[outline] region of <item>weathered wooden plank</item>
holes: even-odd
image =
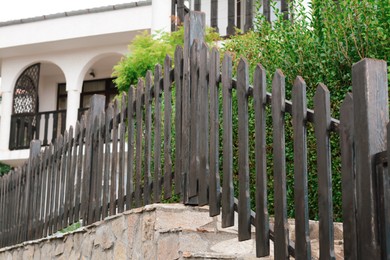
[[[151,95],[152,85],[152,75],[151,71],[147,71],[145,82],[145,92],[144,94],[145,100],[145,154],[144,158],[145,158],[144,182],[144,205],[148,205],[151,201],[151,197],[150,186],[152,181],[151,176],[151,145],[152,139],[151,126],[152,122],[151,117],[151,105],[152,99]]]
[[[10,176],[8,173],[4,178],[4,199],[5,203],[4,208],[7,209],[9,208],[9,195],[8,191],[9,187],[9,180]],[[8,223],[10,215],[5,212],[4,216],[3,233],[2,237],[5,245],[8,245],[8,227],[9,227]],[[27,230],[28,226],[27,225],[25,226],[26,232],[24,233],[27,233]],[[27,237],[22,238],[25,240]]]
[[[389,172],[385,167],[381,167],[382,169],[378,174],[377,182],[379,187],[380,200],[380,219],[381,251],[382,259],[389,258],[390,254],[390,177]],[[390,158],[390,123],[387,126],[387,158]]]
[[[42,180],[40,188],[41,188],[41,207],[40,211],[41,221],[40,225],[41,225],[40,229],[40,233],[42,237],[46,237],[46,233],[44,233],[45,219],[45,209],[47,205],[47,198],[48,196],[47,189],[49,186],[47,180],[48,182],[48,160],[50,155],[50,151],[48,147],[46,147],[43,154],[43,164],[41,173],[42,177]],[[20,211],[16,217],[17,221],[20,215]],[[20,180],[18,185],[21,185]]]
[[[335,259],[334,248],[333,219],[332,187],[331,159],[329,134],[330,124],[330,97],[329,92],[326,86],[322,84],[318,85],[314,99],[314,110],[315,132],[317,148],[317,162],[318,182],[319,216],[319,232],[320,254],[320,259]]]
[[[9,206],[6,208],[8,209],[6,213],[7,217],[6,233],[7,243],[10,244],[12,243],[12,222],[14,214],[13,209],[11,205],[14,205],[13,196],[13,175],[15,174],[6,174],[8,175],[7,190],[7,202]]]
[[[75,209],[75,188],[77,176],[77,140],[79,133],[80,129],[79,128],[79,122],[77,122],[73,132],[73,127],[72,125],[70,129],[70,133],[72,132],[73,139],[72,140],[72,145],[71,149],[72,157],[71,162],[69,168],[69,173],[68,173],[70,177],[69,180],[69,212],[69,223],[74,223],[75,215],[74,217]]]
[[[172,195],[172,175],[171,142],[171,128],[172,100],[171,85],[172,83],[169,76],[170,71],[172,63],[171,56],[167,55],[164,62],[164,122],[164,199],[169,199]]]
[[[254,74],[254,85],[253,90],[255,117],[255,144],[256,176],[256,196],[255,200],[256,204],[256,225],[255,223],[256,231],[256,257],[268,256],[270,254],[269,231],[269,220],[267,198],[267,179],[266,156],[266,88],[266,72],[260,63],[256,67]]]
[[[220,187],[219,164],[219,96],[219,89],[220,67],[219,65],[220,61],[220,55],[217,48],[213,48],[211,52],[210,63],[209,81],[210,95],[210,118],[209,116],[210,124],[210,157],[209,190],[209,210],[210,216],[215,216],[220,214],[220,206],[221,208],[220,199]]]
[[[307,116],[306,84],[302,78],[298,76],[294,83],[292,94],[292,101],[293,129],[294,151],[294,195],[295,217],[295,234],[296,238],[295,243],[295,250],[296,258],[303,259],[311,259],[311,251],[309,225],[308,204],[308,194],[307,151],[307,132],[306,128]]]
[[[128,145],[127,164],[127,168],[126,191],[126,210],[132,209],[133,205],[133,197],[132,195],[134,190],[133,183],[134,156],[134,119],[133,121],[134,113],[134,90],[133,86],[130,86],[128,93],[127,114],[128,112],[127,119],[127,135]]]
[[[71,205],[73,204],[71,200],[73,199],[74,176],[74,172],[72,172],[73,150],[73,145],[74,141],[73,134],[73,126],[71,126],[69,130],[68,141],[68,149],[67,158],[68,156],[65,176],[66,176],[65,180],[66,184],[65,199],[64,220],[64,225],[65,227],[72,223],[71,216],[70,218]]]
[[[353,148],[354,139],[353,118],[353,98],[351,93],[348,93],[343,102],[340,109],[340,137],[341,159],[342,189],[343,224],[344,252],[344,257],[348,259],[358,259],[357,252],[358,251],[357,244],[356,221],[356,185],[354,153]]]
[[[190,91],[191,94],[190,103],[190,160],[189,179],[188,194],[189,198],[194,197],[198,195],[198,183],[199,161],[199,126],[198,122],[199,118],[198,115],[199,103],[198,105],[199,99],[198,74],[199,68],[199,57],[198,46],[199,42],[196,38],[191,48],[190,71],[191,80]]]
[[[200,64],[199,69],[198,97],[197,101],[198,105],[199,138],[199,160],[198,181],[199,195],[198,204],[201,206],[208,204],[209,178],[209,144],[208,140],[209,136],[209,95],[208,97],[209,89],[208,85],[209,65],[209,53],[207,44],[203,43],[201,47],[199,60]]]
[[[136,164],[135,187],[135,206],[140,207],[142,203],[141,198],[141,189],[142,167],[142,145],[143,133],[142,122],[143,118],[142,103],[142,96],[144,92],[144,80],[139,79],[137,87],[136,106],[136,135],[135,139],[136,143]]]
[[[60,228],[59,223],[60,211],[61,205],[60,200],[61,194],[60,196],[61,190],[61,175],[62,155],[64,148],[64,137],[60,134],[55,141],[58,142],[58,148],[56,156],[55,175],[55,187],[54,206],[53,227],[53,232],[57,232]]]
[[[53,189],[48,187],[53,187],[52,184],[52,180],[53,176],[52,171],[53,173],[53,157],[54,147],[51,143],[48,149],[49,151],[47,166],[47,180],[46,201],[46,205],[44,222],[44,226],[43,233],[46,235],[50,234],[49,233],[49,225],[51,213],[51,208],[52,200],[51,202],[52,195],[52,191]]]
[[[4,220],[6,215],[5,210],[5,196],[4,191],[5,175],[4,175],[0,177],[0,215],[4,217],[0,218],[0,235],[1,233],[0,239],[0,243],[1,247],[3,247],[5,242],[4,241]]]
[[[94,208],[95,215],[93,220],[97,221],[101,219],[102,211],[102,203],[103,181],[104,159],[104,143],[105,135],[104,137],[105,123],[105,112],[104,110],[99,114],[98,119],[98,125],[96,141],[94,142],[98,142],[97,153],[97,159],[96,166],[97,164],[95,175],[96,173],[96,192],[95,190],[96,202]]]
[[[183,48],[178,45],[175,50],[175,53],[174,60],[175,58],[174,76],[176,91],[175,117],[175,168],[174,173],[175,181],[175,194],[181,194],[183,189],[182,164],[181,156],[182,154],[182,105],[183,79]]]
[[[65,190],[66,180],[66,176],[65,178],[67,163],[68,158],[67,155],[67,151],[69,146],[68,141],[68,134],[66,130],[64,134],[63,145],[63,150],[61,156],[61,172],[60,181],[59,186],[60,184],[59,209],[59,218],[57,226],[58,230],[60,230],[64,228],[64,221],[65,199],[65,195],[66,188]]]
[[[111,151],[110,153],[111,133],[110,123],[113,119],[113,109],[112,104],[109,104],[105,112],[105,119],[104,140],[105,144],[104,165],[104,179],[103,183],[102,212],[102,217],[103,219],[107,217],[108,215],[110,188],[110,157]]]
[[[62,197],[61,198],[62,192],[61,193],[62,185],[62,181],[61,179],[62,175],[63,153],[65,149],[65,141],[64,136],[60,135],[54,140],[59,143],[58,151],[56,155],[56,172],[54,201],[55,203],[55,213],[53,221],[54,225],[53,226],[53,232],[54,232],[61,229],[61,219],[60,221],[61,213],[61,207],[62,201],[60,201]]]
[[[204,42],[205,28],[205,14],[201,12],[191,12],[185,17],[184,28],[184,35],[183,75],[184,73],[183,82],[183,94],[182,92],[183,99],[182,106],[183,110],[182,131],[182,173],[185,180],[183,181],[186,193],[183,193],[183,202],[189,204],[197,204],[197,197],[189,198],[188,193],[189,182],[190,160],[191,156],[190,151],[190,146],[191,136],[190,132],[191,126],[191,80],[192,82],[190,71],[191,63],[190,65],[191,47],[193,44],[195,38],[200,42]]]
[[[4,239],[5,237],[4,232],[5,234],[4,229],[5,224],[4,221],[6,216],[5,209],[5,187],[4,189],[6,175],[4,175],[0,177],[0,215],[4,217],[0,218],[0,230],[1,234],[0,239],[0,243],[1,247],[5,246],[5,242]]]
[[[386,61],[370,59],[364,59],[352,66],[352,87],[354,107],[354,128],[356,159],[357,203],[357,220],[358,256],[362,259],[380,259],[380,245],[378,232],[378,227],[376,206],[376,193],[374,181],[374,175],[373,158],[376,153],[386,150],[386,126],[389,121],[388,108],[388,77]]]
[[[112,147],[111,168],[111,172],[110,193],[110,208],[109,206],[110,215],[114,215],[116,214],[116,210],[117,188],[117,175],[118,153],[118,122],[117,118],[118,112],[118,104],[116,99],[113,104],[112,136]]]
[[[222,64],[222,84],[223,106],[223,181],[222,204],[222,227],[229,227],[234,225],[234,198],[233,175],[233,165],[232,124],[232,58],[229,53],[225,53],[224,58]]]
[[[13,173],[11,175],[11,197],[10,202],[11,200],[11,205],[13,205],[14,206],[9,209],[10,214],[12,211],[12,216],[10,224],[10,234],[9,239],[10,243],[15,243],[14,237],[15,229],[15,217],[17,213],[16,203],[17,199],[16,198],[16,175],[17,174]]]
[[[76,130],[78,125],[79,125],[78,145],[77,169],[76,178],[76,186],[75,195],[76,193],[75,202],[75,211],[74,215],[75,217],[74,221],[76,221],[80,220],[80,214],[81,198],[80,198],[82,183],[82,177],[83,155],[84,155],[83,148],[84,144],[85,128],[85,120],[84,115],[81,119],[80,124],[78,121],[76,124]]]
[[[125,135],[126,125],[125,121],[126,111],[126,96],[124,93],[122,96],[121,102],[120,123],[119,145],[119,162],[118,183],[118,212],[121,213],[124,211],[124,184],[125,162]]]
[[[93,116],[93,120],[89,126],[91,128],[90,132],[91,136],[90,137],[91,147],[90,152],[91,150],[91,169],[89,181],[88,212],[88,223],[94,223],[96,220],[95,212],[96,204],[97,177],[98,173],[97,174],[98,169],[97,168],[99,162],[98,151],[98,138],[99,118],[91,113],[90,116]]]
[[[275,239],[275,248],[279,248],[275,253],[275,258],[280,259],[284,259],[288,258],[288,234],[287,209],[286,186],[286,173],[285,150],[285,132],[284,128],[285,124],[284,120],[285,106],[285,77],[281,71],[277,70],[275,73],[272,84],[272,99],[271,103],[272,107],[273,135],[273,160],[274,182],[274,200],[275,222],[275,229],[274,233]]]
[[[30,234],[29,235],[30,239],[35,239],[35,233],[37,225],[36,210],[38,206],[37,203],[37,196],[38,182],[37,184],[38,178],[38,173],[37,166],[39,166],[39,160],[36,155],[33,159],[33,164],[32,168],[33,170],[31,173],[32,183],[31,202],[30,207],[31,213],[30,218],[29,220],[31,224],[30,228],[31,228]],[[10,205],[14,205],[12,199],[12,186],[13,176],[11,176],[10,193]],[[11,218],[9,224],[11,228],[12,222],[12,218]],[[11,241],[11,234],[9,234],[9,238]],[[11,231],[10,227],[9,230]]]
[[[237,72],[237,89],[238,111],[238,158],[239,192],[238,217],[238,238],[240,242],[251,238],[250,208],[249,185],[249,148],[248,125],[249,121],[248,108],[248,101],[249,79],[249,73],[248,64],[245,58],[241,58],[238,65]]]
[[[25,208],[27,220],[27,227],[26,225],[27,231],[26,238],[29,239],[33,238],[33,218],[34,216],[32,207],[34,203],[34,183],[36,170],[35,167],[36,163],[35,162],[40,152],[40,141],[36,140],[35,141],[31,141],[30,146],[30,153],[28,163],[26,182],[25,204]],[[7,226],[9,226],[10,221],[8,218]],[[11,207],[9,204],[7,208]],[[7,180],[10,181],[10,179]],[[9,202],[9,196],[8,199]]]
[[[55,210],[56,202],[55,204],[56,196],[57,174],[58,170],[57,161],[58,161],[57,157],[60,150],[60,143],[58,138],[54,144],[54,146],[52,158],[51,181],[51,187],[50,213],[49,222],[48,229],[49,227],[48,233],[51,234],[55,232],[54,230]]]
[[[44,174],[45,154],[43,150],[40,154],[39,159],[39,166],[37,167],[38,173],[37,171],[38,176],[37,185],[37,203],[38,207],[35,211],[37,222],[36,221],[35,234],[35,238],[41,238],[42,236],[42,217],[41,213],[43,208],[45,207],[44,200],[43,178]],[[15,222],[17,218],[17,212],[15,212],[14,219]],[[15,200],[14,205],[16,206],[15,209],[17,209],[17,203]]]
[[[154,120],[155,124],[154,131],[155,138],[154,147],[154,179],[153,188],[154,198],[154,202],[157,203],[161,201],[161,182],[160,184],[161,176],[161,108],[160,89],[161,91],[160,81],[162,73],[162,69],[160,65],[156,65],[154,75],[154,87],[155,109],[155,116]]]

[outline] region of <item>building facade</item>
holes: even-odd
[[[128,45],[136,35],[144,31],[153,32],[159,30],[167,31],[174,30],[189,10],[200,10],[206,12],[206,24],[215,28],[224,36],[233,32],[231,28],[238,27],[245,31],[252,27],[254,1],[224,0],[185,1],[181,0],[145,0],[131,1],[129,3],[61,13],[0,23],[0,76],[1,80],[0,91],[0,162],[15,166],[24,162],[29,156],[29,144],[32,139],[40,139],[43,146],[47,145],[77,121],[85,110],[88,109],[89,99],[93,94],[104,94],[108,103],[117,93],[111,77],[113,68],[128,51]]]

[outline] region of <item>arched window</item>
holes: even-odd
[[[13,104],[13,114],[34,113],[38,112],[38,87],[39,83],[40,63],[37,63],[27,68],[20,76],[17,81],[14,89]]]

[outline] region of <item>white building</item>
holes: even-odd
[[[128,52],[127,46],[135,36],[145,30],[152,32],[156,30],[170,31],[172,26],[172,16],[181,18],[189,9],[200,9],[206,12],[207,24],[217,26],[222,35],[226,34],[229,21],[228,10],[236,15],[229,25],[235,24],[243,28],[252,18],[246,11],[250,5],[253,9],[253,1],[210,0],[198,1],[168,0],[141,0],[123,4],[61,13],[0,23],[0,75],[1,79],[0,94],[0,162],[16,166],[28,158],[29,152],[28,147],[31,139],[40,139],[43,145],[47,145],[60,133],[75,123],[79,116],[87,108],[91,95],[97,93],[106,95],[108,102],[116,93],[116,89],[112,82],[111,76],[113,66]]]

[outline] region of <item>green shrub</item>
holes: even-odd
[[[0,163],[0,176],[1,176],[7,173],[11,170],[11,167],[8,165]]]
[[[365,57],[388,60],[390,53],[390,2],[379,0],[344,0],[340,1],[326,0],[314,0],[311,5],[312,11],[308,14],[304,12],[302,4],[298,1],[293,1],[295,11],[293,22],[283,19],[282,15],[275,10],[278,19],[271,25],[260,13],[256,15],[255,29],[245,34],[234,36],[224,44],[224,50],[233,53],[236,67],[240,57],[245,56],[250,64],[252,71],[257,63],[261,63],[267,71],[268,91],[271,91],[271,80],[276,69],[280,68],[286,77],[286,98],[291,99],[291,91],[293,83],[297,75],[303,76],[307,84],[308,106],[313,107],[312,101],[317,84],[321,82],[326,84],[331,94],[332,115],[337,118],[340,105],[346,93],[351,90],[351,68],[353,64]],[[309,212],[310,218],[314,219],[318,218],[318,209],[315,141],[312,127],[310,125],[308,130]],[[334,219],[341,220],[341,180],[340,169],[339,140],[337,135],[331,135],[334,212]],[[288,119],[286,126],[286,146],[288,213],[290,217],[294,217],[293,202],[293,144],[291,123]],[[268,161],[269,190],[272,191],[272,161],[269,154]],[[272,136],[267,129],[267,135],[268,151],[272,152]],[[269,192],[269,203],[273,203],[273,193]],[[266,123],[271,126],[270,116]],[[250,121],[254,120],[254,116],[250,114]],[[256,187],[252,186],[252,195]],[[269,212],[273,213],[272,205]]]
[[[184,28],[180,27],[178,31],[172,32],[158,32],[152,36],[146,31],[141,34],[136,36],[129,46],[129,54],[120,61],[114,68],[113,76],[116,77],[115,82],[120,92],[127,91],[131,85],[136,85],[138,78],[143,78],[148,70],[154,71],[155,65],[159,64],[163,65],[166,54],[170,55],[173,60],[174,56],[174,51],[177,45],[182,46],[184,41]],[[218,34],[214,32],[211,28],[207,28],[206,35],[206,42],[210,45],[219,38]]]

